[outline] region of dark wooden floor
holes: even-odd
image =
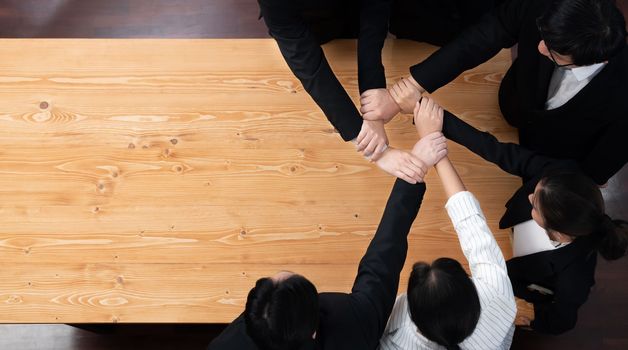
[[[206,37],[219,38],[266,37],[267,30],[263,22],[258,20],[259,10],[256,0],[76,0],[0,0],[0,37],[28,38],[32,37],[53,38],[83,38],[150,37],[171,38]]]
[[[264,24],[259,20],[256,0],[6,0],[0,0],[0,37],[13,38],[50,37],[79,37],[83,38],[112,37],[250,38],[267,36]],[[214,335],[219,333],[225,325],[153,325],[87,326],[88,330],[62,325],[2,325],[0,329],[0,349],[41,350],[119,350],[204,349]],[[597,273],[597,283],[587,304],[582,308],[577,329],[558,337],[541,336],[527,331],[517,331],[512,349],[628,349],[628,316],[628,258],[611,263],[600,261]],[[628,219],[628,165],[610,181],[604,192],[609,215]],[[628,0],[618,1],[627,14]]]

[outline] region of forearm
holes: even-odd
[[[549,166],[556,162],[556,160],[545,156],[540,155],[528,149],[517,144],[500,142],[495,136],[487,132],[483,132],[468,124],[448,111],[444,111],[443,134],[449,139],[463,146],[484,159],[499,166],[503,170],[511,174],[525,178],[529,178],[540,174]]]
[[[381,58],[381,53],[388,30],[388,24],[390,13],[391,0],[363,0],[361,5],[360,16],[360,30],[358,40],[358,72],[359,90],[360,94],[367,90],[379,88],[386,88],[386,81],[384,68]]]
[[[457,233],[462,250],[469,263],[473,278],[484,281],[484,283],[492,285],[503,291],[509,291],[507,296],[512,297],[511,283],[509,279],[505,261],[502,253],[487,223],[478,201],[472,193],[467,191],[461,191],[449,198],[445,206],[448,214]]]
[[[511,0],[506,2],[493,12],[485,16],[474,25],[466,30],[453,41],[435,52],[422,62],[410,68],[410,73],[418,83],[430,93],[445,85],[454,79],[465,70],[470,69],[486,61],[498,53],[501,49],[512,47],[518,40],[518,36],[524,15],[530,1],[520,0]]]
[[[358,272],[352,290],[353,296],[368,303],[361,307],[365,317],[365,322],[379,322],[382,331],[394,302],[397,293],[399,281],[399,275],[404,265],[407,253],[407,237],[413,222],[417,215],[426,189],[425,184],[421,183],[412,185],[397,179],[387,203],[376,233],[358,267]]]
[[[284,8],[278,5],[272,6],[261,0],[260,5],[264,19],[269,29],[269,33],[276,41],[283,57],[291,70],[301,83],[304,88],[317,104],[334,127],[338,130],[345,141],[353,140],[359,133],[362,126],[362,118],[351,99],[332,71],[320,46],[300,17],[298,9],[292,7]]]
[[[451,162],[448,157],[444,157],[441,161],[436,164],[435,167],[440,179],[444,189],[445,193],[448,198],[459,192],[467,190],[464,185],[456,170]]]

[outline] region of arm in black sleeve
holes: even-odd
[[[497,165],[503,170],[511,174],[525,178],[531,178],[540,174],[551,165],[555,165],[558,161],[552,158],[540,155],[521,146],[513,143],[506,143],[500,142],[490,133],[480,131],[460,119],[449,112],[445,111],[443,126],[443,133],[447,138],[464,146],[474,153],[486,160]]]
[[[358,72],[359,88],[360,94],[369,89],[382,88],[386,88],[386,82],[385,73],[381,58],[381,53],[388,30],[388,26],[391,7],[391,0],[363,0],[360,12],[360,28],[358,42]]]
[[[478,23],[462,32],[455,40],[438,50],[422,62],[410,68],[410,73],[419,84],[430,93],[450,82],[467,69],[471,69],[493,57],[503,48],[509,48],[517,43],[524,16],[530,2],[525,0],[509,0],[499,7],[482,18]]]
[[[352,101],[332,71],[321,48],[303,20],[296,1],[258,0],[263,18],[269,29],[270,35],[275,39],[284,58],[291,70],[324,113],[333,126],[338,130],[345,141],[350,141],[357,137],[362,127],[362,118]]]
[[[603,185],[628,162],[628,139],[626,135],[628,132],[628,122],[624,120],[611,125],[604,134],[600,136],[597,143],[589,153],[581,164],[584,173],[591,177],[598,185]]]
[[[353,308],[370,343],[377,344],[384,330],[396,298],[399,282],[399,276],[405,262],[408,246],[407,237],[413,222],[416,217],[426,189],[425,184],[421,183],[414,185],[409,184],[402,180],[397,179],[393,188],[375,235],[360,263],[351,294]]]

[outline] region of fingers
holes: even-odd
[[[398,102],[403,98],[403,92],[397,83],[390,89],[390,93],[394,100]]]
[[[436,160],[435,164],[436,164],[442,160],[443,158],[447,156],[448,152],[449,151],[445,148],[446,149],[439,150],[436,155]]]
[[[399,170],[407,176],[416,182],[422,182],[425,172],[422,166],[421,167],[422,162],[418,158],[414,157],[411,153],[404,152],[402,160],[399,166]]]
[[[444,150],[447,150],[447,145],[446,141],[442,141],[444,142],[439,142],[435,144],[434,143],[433,149],[437,152]]]
[[[403,169],[404,173],[417,182],[423,182],[423,179],[425,175],[425,172],[420,168],[415,165],[411,162],[409,162]]]
[[[415,126],[416,124],[418,128],[418,122],[420,118],[420,109],[421,105],[420,101],[417,101],[415,104],[414,110],[413,110]]]
[[[422,179],[425,175],[427,171],[427,167],[426,165],[420,158],[413,154],[410,154],[410,156],[409,161],[410,165],[420,177]]]
[[[367,123],[363,122],[362,128],[356,139],[357,145],[357,150],[360,151],[368,144],[368,142],[364,142],[367,137],[369,134],[370,129]]]
[[[415,184],[418,182],[400,171],[398,171],[394,173],[394,176],[403,180],[411,184]]]
[[[439,135],[435,133],[436,135],[432,137],[429,141],[432,145],[433,148],[439,148],[440,150],[439,146],[445,147],[446,149],[447,145],[447,139],[441,134]]]
[[[427,140],[431,142],[432,141],[440,140],[442,137],[443,139],[445,138],[441,131],[436,131],[428,134],[421,138],[421,140]]]
[[[375,150],[379,145],[380,139],[379,141],[377,135],[373,135],[366,147],[364,148],[363,153],[365,157],[369,157],[373,154]]]
[[[361,97],[360,101],[361,107],[361,109],[367,106],[373,102],[375,100],[370,97]]]
[[[369,97],[377,94],[377,89],[371,89],[364,91],[361,95],[361,97]]]
[[[425,108],[425,112],[428,113],[429,116],[433,115],[434,109],[434,103],[435,103],[433,99],[428,97],[425,103],[426,103]]]
[[[382,142],[379,142],[377,145],[376,149],[374,150],[374,154],[379,154],[383,152],[387,149],[388,146],[385,140],[382,140]]]
[[[370,110],[372,111],[362,112],[361,111],[363,119],[367,120],[372,121],[380,120],[381,118],[380,117],[381,113],[375,110]]]

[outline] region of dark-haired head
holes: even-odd
[[[532,197],[534,210],[538,210],[541,219],[539,224],[547,230],[565,234],[573,238],[584,237],[590,237],[601,256],[608,260],[615,260],[625,255],[628,248],[628,226],[626,222],[621,220],[612,220],[605,212],[604,200],[598,186],[588,177],[580,173],[569,172],[549,174],[540,181]]]
[[[260,349],[269,350],[287,350],[298,349],[305,343],[312,340],[318,325],[318,294],[314,285],[308,280],[302,276],[294,274],[288,274],[280,278],[263,278],[259,279],[249,293],[244,314],[248,334]]]
[[[449,349],[459,349],[458,344],[474,332],[481,312],[479,297],[474,285],[458,261],[448,258],[439,258],[430,265],[424,262],[415,263],[411,273],[407,292],[408,302],[411,318],[423,336]]]
[[[571,58],[571,63],[577,66],[584,66],[602,62],[608,60],[622,50],[626,45],[626,26],[625,19],[613,0],[554,0],[543,15],[537,19],[537,23],[541,36],[547,49],[564,56]]]

